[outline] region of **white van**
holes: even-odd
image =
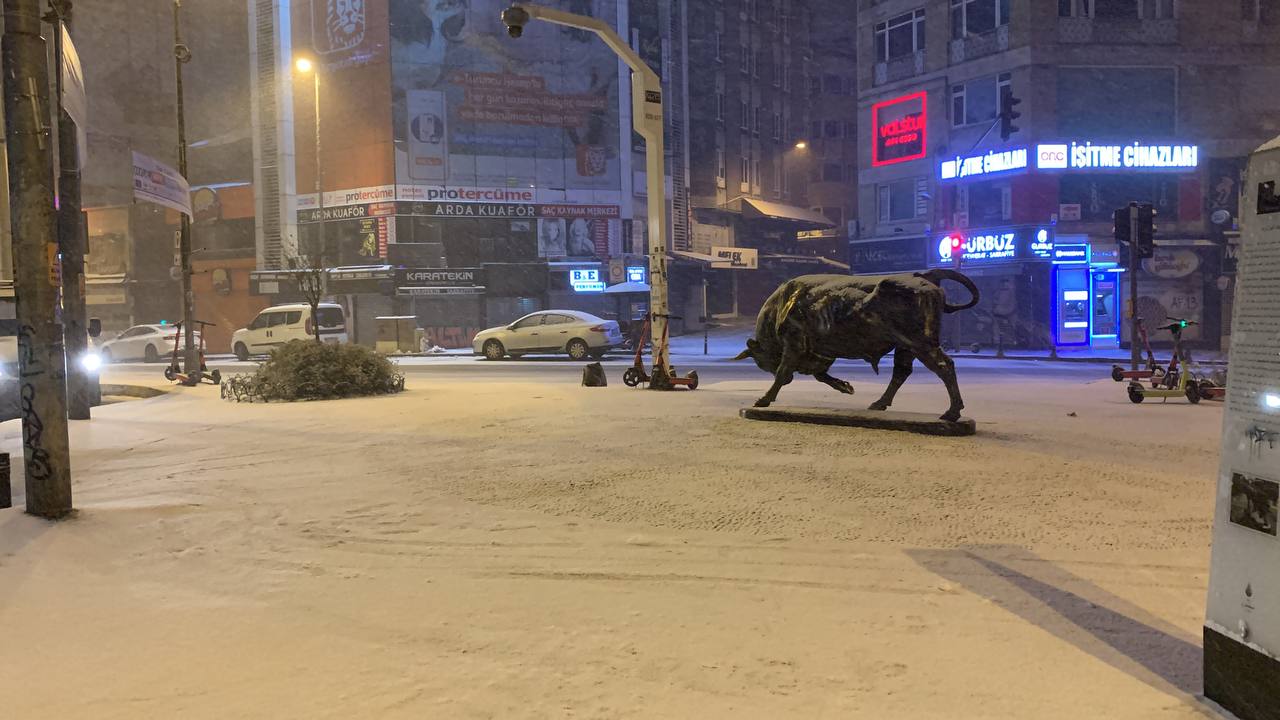
[[[262,310],[248,326],[235,331],[232,338],[232,350],[239,360],[244,361],[252,355],[264,354],[281,345],[293,340],[305,340],[314,338],[310,306],[304,303],[273,306]],[[320,303],[318,309],[320,339],[327,343],[348,343],[344,311],[340,305],[332,303]]]

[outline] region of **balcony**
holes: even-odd
[[[874,67],[874,79],[873,84],[877,86],[909,78],[924,73],[925,57],[924,51],[920,50],[912,54],[893,59],[887,62],[877,62]]]
[[[1058,25],[1058,38],[1060,42],[1067,43],[1146,44],[1174,44],[1178,42],[1177,19],[1134,20],[1102,20],[1080,17],[1060,17]]]
[[[965,38],[951,41],[949,47],[949,57],[950,64],[957,64],[969,60],[1009,50],[1009,27],[1005,25],[997,28],[996,30],[978,35],[971,35]]]

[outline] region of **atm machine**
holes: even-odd
[[[1053,257],[1053,338],[1057,347],[1078,347],[1090,345],[1093,328],[1092,294],[1088,244],[1062,244],[1054,246]]]

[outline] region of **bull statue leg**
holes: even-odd
[[[839,392],[852,395],[855,391],[851,384],[844,380],[832,376],[824,370],[814,374],[814,378],[826,384]]]
[[[893,373],[889,384],[881,397],[869,406],[870,410],[885,411],[891,406],[899,389],[911,374],[914,356],[907,348],[900,346],[895,349]]]
[[[950,408],[939,418],[953,422],[960,420],[960,412],[964,407],[958,386],[953,360],[939,347],[935,346],[926,352],[919,353],[918,357],[925,366],[933,372],[944,382],[950,398]]]
[[[791,349],[791,345],[784,342],[782,354],[774,374],[775,380],[765,395],[754,403],[755,407],[767,407],[775,401],[782,387],[790,383],[793,379],[795,369],[799,363],[799,359]]]

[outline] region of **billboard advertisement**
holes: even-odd
[[[506,0],[384,0],[389,2],[396,182],[398,186],[518,188],[561,191],[566,202],[592,202],[592,190],[619,191],[618,59],[595,34],[542,22],[530,23],[521,39],[507,38],[498,19]],[[573,12],[612,20],[617,17],[616,0],[559,0],[547,4]],[[558,230],[547,224],[548,243]]]
[[[871,123],[873,135],[872,154],[872,164],[877,167],[920,159],[928,155],[927,136],[927,92],[919,92],[873,104],[871,111]]]

